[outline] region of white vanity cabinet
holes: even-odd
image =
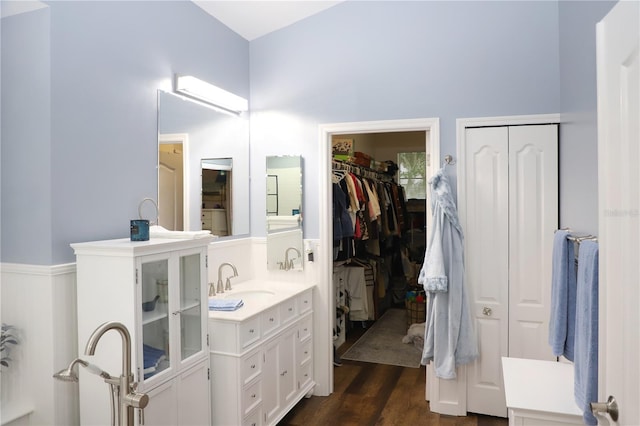
[[[212,425],[275,425],[301,399],[313,390],[315,383],[313,379],[312,314],[312,288],[306,290],[268,306],[241,320],[225,318],[224,313],[210,315],[209,332],[211,339],[211,371]]]
[[[131,339],[131,367],[138,391],[148,393],[150,400],[144,411],[136,410],[136,424],[161,425],[201,425],[210,423],[209,372],[207,337],[207,247],[212,238],[205,237],[196,239],[152,239],[148,241],[136,242],[124,239],[72,244],[77,260],[77,287],[78,343],[80,356],[114,376],[122,375],[123,338],[115,331],[107,331],[97,344],[94,356],[83,356],[84,349],[89,337],[97,327],[106,322],[120,322],[128,328]],[[81,424],[108,424],[111,418],[108,385],[100,378],[81,368],[80,387],[80,410]]]

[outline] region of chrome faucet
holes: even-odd
[[[300,251],[296,248],[294,247],[290,247],[286,249],[285,254],[285,258],[284,263],[280,262],[280,269],[288,271],[288,270],[293,269],[294,265],[293,263],[295,259],[300,258],[302,255]],[[295,251],[298,257],[294,259],[289,260],[289,253],[292,249],[293,250]]]
[[[218,270],[217,293],[224,293],[225,290],[232,290],[230,278],[239,276],[236,268],[233,264],[225,262],[220,265]],[[226,278],[226,282],[223,288],[221,272],[224,266],[231,266],[234,275]]]
[[[118,394],[119,404],[119,425],[124,426],[134,426],[134,408],[144,409],[148,403],[149,399],[147,393],[139,393],[134,390],[136,385],[133,381],[133,376],[131,370],[131,339],[128,329],[122,323],[116,322],[106,322],[98,327],[89,338],[85,350],[85,355],[94,355],[97,344],[102,336],[109,330],[114,330],[118,331],[122,339],[122,372],[119,378],[119,390]]]

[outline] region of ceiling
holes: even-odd
[[[250,41],[271,32],[285,27],[340,3],[345,0],[334,1],[324,0],[288,0],[284,1],[258,0],[249,1],[241,0],[191,0],[197,5],[244,38]]]
[[[328,0],[283,0],[279,1],[267,0],[191,0],[198,6],[244,38],[250,41],[276,30],[283,28],[305,18],[327,9],[345,0],[332,1]],[[28,1],[0,0],[0,16],[5,17],[38,9],[48,6],[44,3],[36,0]]]

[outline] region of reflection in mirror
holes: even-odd
[[[232,210],[230,194],[232,193],[231,187],[232,177],[232,164],[233,160],[229,158],[221,159],[205,159],[201,160],[202,180],[202,229],[211,231],[213,235],[222,236],[227,236],[232,223],[232,219],[228,213]]]
[[[224,223],[217,221],[220,226],[226,226],[226,231],[218,227],[221,236],[249,235],[249,202],[249,126],[247,117],[231,115],[207,107],[171,93],[158,90],[158,128],[159,138],[158,175],[158,220],[160,225],[170,230],[196,231],[209,224],[208,216],[223,215],[226,219]],[[210,194],[203,198],[204,191],[203,180],[211,172],[204,172],[203,165],[207,168],[210,163],[207,159],[225,159],[230,169],[233,165],[233,173],[225,173],[224,202]],[[217,210],[219,205],[225,212],[206,213],[207,218],[203,217],[204,210]]]
[[[266,209],[267,231],[267,266],[269,270],[303,270],[302,194],[302,158],[298,156],[271,156],[266,158]]]

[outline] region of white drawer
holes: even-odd
[[[258,341],[260,338],[260,316],[256,316],[245,321],[239,324],[239,333],[240,345],[243,349]]]
[[[243,416],[248,414],[262,401],[261,396],[261,381],[257,380],[254,384],[248,386],[243,389],[243,398],[242,402],[243,412]]]
[[[252,354],[247,356],[242,359],[241,372],[241,378],[243,384],[247,384],[259,375],[260,375],[262,366],[262,360],[261,351],[257,351]]]
[[[305,341],[303,340],[308,339],[312,332],[312,316],[308,315],[300,321],[300,323],[298,331],[298,337],[300,341]]]
[[[312,301],[312,294],[313,290],[309,289],[299,296],[298,295],[299,307],[299,313],[302,314],[312,309],[313,306]]]
[[[244,418],[242,422],[242,426],[262,426],[261,415],[261,411],[258,406],[255,410],[254,410]]]
[[[292,320],[297,317],[298,313],[297,312],[297,307],[296,298],[292,298],[285,301],[280,304],[280,312],[282,324],[284,324]]]
[[[280,311],[278,306],[273,307],[267,310],[261,314],[262,320],[262,327],[263,335],[265,336],[269,334],[280,326]]]
[[[298,349],[299,347],[299,352],[297,356],[298,364],[302,364],[306,363],[310,361],[312,356],[312,339],[307,339],[307,340],[299,344]]]
[[[313,379],[313,363],[310,361],[298,367],[298,390],[308,385]]]

